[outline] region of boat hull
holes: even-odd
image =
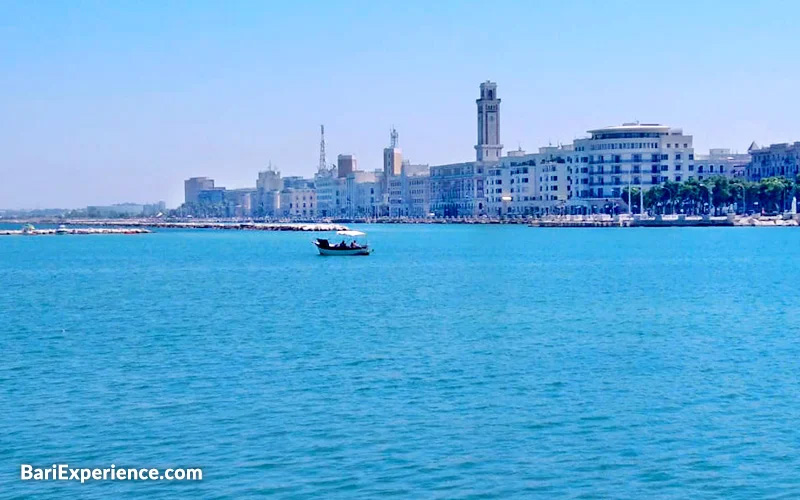
[[[319,251],[320,255],[327,256],[345,256],[368,255],[372,252],[370,248],[348,249],[344,249],[324,248],[317,246]]]

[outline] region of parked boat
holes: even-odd
[[[358,231],[346,230],[346,231],[336,231],[336,237],[333,242],[325,238],[318,238],[314,240],[314,244],[318,249],[320,255],[328,256],[339,255],[369,255],[372,251],[368,244],[365,233]]]

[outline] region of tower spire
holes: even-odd
[[[398,134],[393,125],[390,132],[390,147],[395,149],[398,145]]]

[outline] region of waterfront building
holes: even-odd
[[[389,215],[393,217],[427,217],[430,212],[430,167],[426,165],[413,165],[408,162],[403,162],[400,175],[390,177],[388,182],[389,188]]]
[[[283,189],[280,193],[280,213],[283,217],[298,218],[313,218],[317,216],[316,192],[314,188],[308,187],[293,188],[289,187]]]
[[[491,215],[527,215],[546,214],[564,210],[572,198],[572,164],[575,160],[573,146],[540,147],[538,153],[526,153],[521,150],[511,152],[498,163],[487,168],[486,186],[487,212]]]
[[[474,216],[485,214],[487,210],[484,188],[485,172],[484,162],[465,162],[453,164],[434,166],[430,167],[430,209],[438,217]]]
[[[321,169],[315,175],[314,181],[316,190],[317,210],[317,215],[321,217],[328,217],[341,216],[340,194],[344,189],[346,180],[338,177],[336,167]]]
[[[185,203],[190,204],[195,204],[199,202],[199,195],[200,191],[214,188],[214,180],[207,177],[194,177],[189,179],[185,180],[184,184],[185,190]]]
[[[214,188],[200,190],[197,196],[197,203],[201,205],[211,206],[214,205],[220,205],[224,204],[226,187],[213,187]]]
[[[284,184],[279,171],[274,170],[270,164],[267,170],[259,172],[256,184],[256,196],[254,212],[256,216],[274,217],[278,215],[278,211],[280,207],[280,192],[283,188]]]
[[[227,216],[236,217],[252,217],[254,201],[257,197],[257,190],[252,188],[241,188],[239,189],[223,190],[223,197],[225,208],[225,212]]]
[[[694,178],[701,181],[710,177],[718,176],[722,176],[730,178],[744,178],[747,174],[747,168],[751,160],[751,155],[746,153],[742,154],[736,153],[731,153],[731,150],[726,148],[711,148],[708,154],[695,154],[694,168],[694,173],[687,176],[686,180]]]
[[[590,137],[576,139],[572,145],[576,155],[566,158],[572,187],[568,211],[574,212],[606,210],[620,203],[623,190],[629,187],[639,188],[645,191],[667,181],[682,182],[696,175],[692,135],[685,135],[681,129],[658,124],[641,124],[637,122],[589,130]]]
[[[750,181],[757,181],[768,177],[781,176],[794,180],[800,172],[800,142],[784,143],[774,144],[761,148],[754,142],[748,151],[752,159],[747,171],[747,176]]]
[[[256,184],[256,189],[260,191],[280,191],[284,186],[283,180],[279,171],[274,170],[270,165],[267,170],[259,172]]]
[[[348,217],[376,217],[380,215],[380,207],[382,204],[382,195],[383,175],[382,171],[367,172],[363,171],[354,171],[349,174],[346,179],[344,192],[341,194],[339,199],[344,215]]]

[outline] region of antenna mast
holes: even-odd
[[[390,134],[390,147],[392,148],[396,148],[398,144],[398,134],[393,125]]]

